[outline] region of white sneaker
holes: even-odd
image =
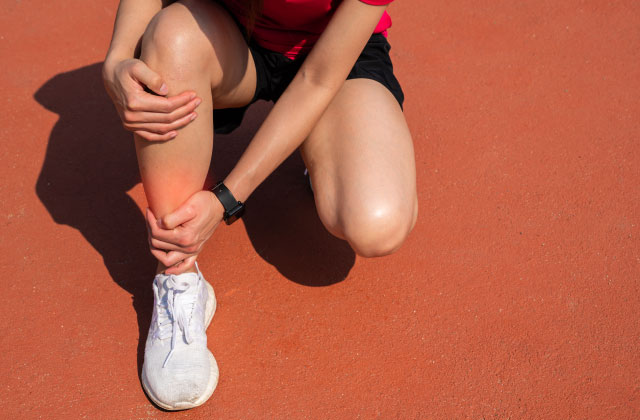
[[[213,288],[203,277],[198,268],[198,273],[186,273],[178,275],[168,275],[158,274],[153,281],[154,299],[154,310],[145,348],[144,364],[142,370],[142,384],[147,395],[159,406],[168,410],[179,410],[191,408],[201,405],[211,396],[217,384],[219,374],[216,361],[207,347],[207,337],[205,331],[210,323],[216,308],[216,301]]]

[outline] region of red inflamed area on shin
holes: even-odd
[[[345,242],[331,236],[319,221],[300,155],[290,157],[248,198],[246,216],[230,226],[221,224],[201,254],[198,265],[217,293],[218,309],[206,334],[221,375],[212,399],[196,409],[172,413],[159,409],[145,396],[140,380],[146,336],[151,321],[155,259],[149,254],[144,214],[146,203],[130,133],[125,131],[103,85],[101,73],[118,1],[16,2],[0,1],[1,112],[0,199],[0,264],[3,274],[3,310],[0,418],[13,419],[488,419],[640,419],[640,99],[640,3],[633,1],[396,1],[389,6],[391,57],[405,95],[404,112],[414,140],[419,204],[419,219],[403,247],[390,256],[372,259],[358,257]],[[260,101],[250,108],[240,129],[214,139],[212,182],[230,172],[272,105]]]

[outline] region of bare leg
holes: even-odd
[[[202,189],[210,165],[213,142],[213,128],[212,111],[215,103],[220,107],[245,105],[250,101],[255,90],[255,68],[246,44],[235,24],[226,11],[214,3],[199,0],[172,4],[156,15],[147,29],[143,38],[141,59],[163,77],[169,89],[169,96],[188,90],[195,90],[202,101],[197,109],[198,117],[179,131],[177,138],[164,142],[149,142],[134,135],[142,180],[149,205],[156,217],[160,218],[176,209],[193,194]],[[159,265],[159,272],[166,268]]]
[[[398,249],[414,226],[417,215],[417,206],[415,164],[412,140],[403,114],[393,95],[380,83],[367,79],[347,80],[309,137],[302,146],[301,150],[311,176],[318,213],[323,223],[332,234],[347,240],[359,255],[369,257],[386,255]]]

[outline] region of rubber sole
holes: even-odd
[[[145,373],[144,365],[142,371],[141,380],[143,389],[149,398],[158,406],[166,410],[173,411],[183,410],[197,407],[205,403],[211,396],[217,386],[219,375],[219,371],[216,360],[209,350],[210,366],[210,380],[202,396],[193,402],[189,402],[179,403],[173,406],[164,403],[157,398],[150,389]],[[214,290],[210,284],[203,278],[202,278],[207,288],[209,297],[206,303],[205,310],[205,332],[211,322],[217,306]]]

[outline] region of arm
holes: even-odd
[[[291,83],[271,111],[237,164],[225,180],[225,184],[239,201],[244,201],[266,177],[303,143],[342,85],[381,17],[387,6],[372,6],[356,0],[344,0]]]

